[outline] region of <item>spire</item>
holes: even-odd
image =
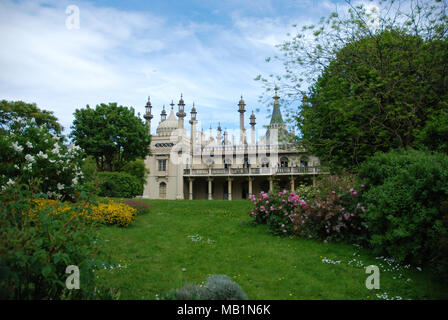
[[[275,87],[275,94],[273,98],[274,100],[274,105],[270,123],[271,125],[274,124],[284,124],[281,113],[280,108],[279,98],[278,93],[278,89],[279,88]]]
[[[243,113],[245,112],[245,105],[246,105],[243,99],[243,97],[241,94],[241,98],[238,105],[239,107],[238,112]]]
[[[144,117],[147,121],[149,123],[153,117],[152,112],[152,106],[150,101],[150,97],[148,95],[148,99],[147,103],[145,107],[146,111]]]
[[[191,114],[191,118],[190,123],[192,123],[192,121],[196,121],[196,117],[197,113],[194,102],[193,101],[193,106],[190,113]]]
[[[256,124],[256,120],[255,122],[256,118],[255,115],[252,109],[252,114],[250,116],[250,124],[253,128]]]
[[[165,105],[163,105],[163,109],[161,113],[161,121],[165,121],[166,119],[167,114],[165,110]]]

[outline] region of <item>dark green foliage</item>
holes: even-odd
[[[144,160],[140,159],[136,159],[136,160],[130,162],[123,166],[123,167],[120,172],[125,172],[131,175],[135,176],[142,185],[143,187],[146,182],[146,178],[148,171],[145,166]]]
[[[356,170],[360,164],[377,151],[388,151],[395,148],[424,145],[433,150],[445,150],[448,143],[446,112],[441,110],[447,107],[448,99],[447,74],[448,58],[448,43],[444,41],[425,41],[421,38],[396,31],[386,31],[346,45],[323,72],[311,89],[307,98],[302,105],[298,119],[303,141],[308,151],[320,157],[322,161],[329,163],[333,169],[343,168]]]
[[[317,156],[336,173],[345,170],[356,173],[361,163],[378,151],[386,152],[395,148],[424,148],[429,150],[446,152],[448,144],[448,36],[447,0],[412,1],[380,0],[373,6],[348,0],[341,12],[334,12],[320,20],[319,24],[305,26],[288,35],[288,39],[278,46],[282,54],[274,57],[283,63],[285,70],[280,74],[272,74],[265,78],[258,76],[254,80],[261,80],[266,88],[266,95],[272,96],[271,90],[275,86],[280,88],[280,95],[292,107],[290,120],[298,126],[300,147]]]
[[[440,211],[442,201],[448,199],[448,156],[444,154],[434,154],[413,150],[400,150],[387,153],[378,153],[360,167],[360,176],[364,179],[367,190],[363,198],[368,204],[366,222],[372,235],[370,244],[376,253],[389,255],[401,262],[409,262],[415,264],[425,264],[435,257],[439,249],[441,239],[446,235],[447,229],[442,222],[442,215]]]
[[[143,187],[139,181],[136,177],[127,173],[119,172],[98,172],[99,190],[99,195],[106,197],[117,197],[132,198],[139,195],[142,195],[143,191]]]
[[[38,126],[47,125],[50,130],[54,133],[61,133],[62,129],[61,125],[58,123],[58,119],[54,116],[52,111],[42,110],[37,107],[36,104],[32,104],[26,103],[22,101],[10,101],[2,100],[0,103],[0,129],[8,130],[8,128],[15,118],[20,118],[30,120],[34,118]]]
[[[96,230],[92,223],[87,223],[84,217],[75,215],[71,211],[54,213],[52,208],[48,207],[37,212],[37,217],[31,218],[26,214],[34,205],[30,200],[31,194],[24,190],[11,190],[7,199],[3,196],[0,201],[0,299],[87,299],[98,298],[95,288],[95,279],[93,270],[101,264],[102,254],[97,249],[97,237]],[[65,280],[70,275],[65,273],[68,265],[75,265],[79,267],[80,273],[80,289],[67,290]],[[77,210],[75,205],[73,210]]]
[[[172,294],[177,300],[248,300],[247,296],[239,285],[226,275],[212,275],[208,277],[204,286],[200,286],[192,284],[186,284],[183,288],[173,291]]]
[[[85,150],[86,154],[93,156],[96,162],[98,170],[120,171],[125,164],[138,158],[144,158],[149,154],[150,136],[147,127],[141,119],[133,113],[135,109],[119,106],[115,103],[97,105],[94,110],[88,106],[84,109],[77,109],[74,114],[75,118],[73,123],[71,136],[77,144]]]
[[[81,167],[81,169],[85,179],[83,180],[88,181],[92,181],[96,179],[97,170],[96,166],[96,162],[94,158],[92,156],[88,156],[84,161]]]

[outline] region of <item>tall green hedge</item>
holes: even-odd
[[[364,199],[368,206],[366,213],[366,220],[371,236],[370,243],[376,254],[386,254],[393,257],[401,262],[407,262],[415,264],[425,264],[439,256],[441,239],[447,234],[447,228],[443,225],[442,202],[448,199],[448,158],[447,154],[425,152],[412,150],[399,150],[386,153],[378,153],[363,164],[360,170],[360,177],[364,179],[367,190]]]
[[[137,196],[142,195],[143,191],[143,186],[138,178],[130,174],[122,172],[98,172],[99,190],[99,195],[106,197],[118,197],[131,198]]]

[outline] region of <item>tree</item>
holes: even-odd
[[[42,110],[37,107],[36,104],[32,104],[26,103],[22,101],[14,101],[0,100],[0,130],[8,130],[8,128],[14,121],[14,119],[27,119],[29,120],[34,119],[37,125],[41,126],[46,125],[55,133],[59,134],[64,128],[58,123],[58,119],[54,115],[52,111]]]
[[[434,143],[427,143],[437,138],[438,145],[447,145],[446,120],[440,119],[440,115],[445,116],[448,103],[448,45],[447,40],[448,22],[445,2],[435,1],[422,4],[418,2],[407,3],[392,1],[382,1],[370,11],[363,5],[354,7],[348,0],[348,11],[343,14],[333,13],[326,19],[322,19],[318,27],[306,26],[288,41],[281,44],[280,48],[283,52],[284,74],[272,78],[283,83],[277,85],[296,107],[294,119],[301,133],[300,141],[308,151],[320,157],[324,162],[328,162],[333,169],[344,168],[356,171],[360,163],[376,151],[387,151],[394,148],[425,145],[434,151]],[[266,79],[259,78],[269,88],[272,84]],[[438,121],[445,127],[440,128]]]
[[[75,118],[72,127],[71,137],[79,146],[85,150],[86,154],[93,156],[96,162],[98,170],[103,171],[120,171],[125,164],[138,158],[144,158],[149,154],[150,136],[148,128],[140,118],[134,114],[134,109],[120,106],[115,103],[97,105],[95,109],[90,108],[88,104],[85,109],[76,109],[74,114]]]

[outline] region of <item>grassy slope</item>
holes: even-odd
[[[448,287],[442,287],[425,272],[419,272],[415,268],[381,272],[381,290],[369,290],[364,286],[367,275],[364,268],[348,262],[355,259],[364,265],[375,264],[382,270],[391,269],[386,263],[376,259],[366,251],[360,251],[352,245],[325,243],[316,240],[281,238],[269,234],[265,226],[253,226],[247,213],[251,205],[250,201],[177,201],[147,200],[152,206],[151,213],[141,216],[129,228],[103,227],[100,231],[105,250],[119,263],[128,267],[103,270],[99,273],[100,281],[112,287],[121,288],[121,299],[154,299],[157,295],[181,287],[187,282],[201,283],[211,274],[225,274],[233,278],[243,289],[251,299],[378,299],[377,294],[387,293],[389,297],[400,296],[405,299],[421,299],[448,298]],[[341,261],[340,265],[321,262],[323,257]],[[202,237],[202,241],[192,241],[189,236],[198,235]]]

